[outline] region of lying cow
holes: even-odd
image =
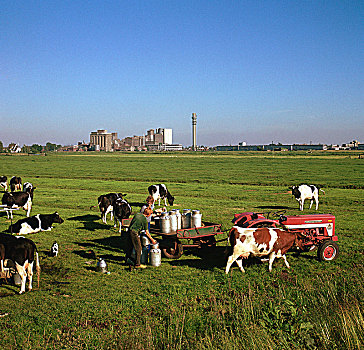
[[[22,219],[17,221],[16,223],[9,226],[8,231],[12,233],[23,235],[30,233],[35,233],[41,231],[49,231],[53,228],[51,224],[57,223],[62,224],[64,221],[56,211],[55,213],[51,214],[40,214]]]
[[[230,230],[229,239],[233,252],[231,256],[229,256],[226,267],[226,274],[228,274],[231,265],[236,261],[241,271],[245,272],[240,258],[248,258],[250,255],[260,257],[269,256],[269,271],[272,272],[272,265],[275,258],[283,258],[288,269],[290,267],[285,255],[288,250],[296,243],[299,247],[301,246],[300,242],[295,233],[293,233],[276,228],[244,228],[235,226]]]
[[[33,196],[33,192],[36,187],[31,187],[33,188],[27,189],[27,192],[5,192],[2,198],[2,204],[8,207],[9,208],[22,208],[27,211],[27,217],[29,217],[32,206]],[[7,217],[12,219],[13,217],[12,210],[6,210],[6,207],[5,209],[7,213]]]
[[[110,193],[108,194],[99,196],[98,199],[98,204],[101,214],[101,218],[102,220],[106,225],[107,221],[106,217],[108,213],[111,213],[111,220],[113,220],[113,206],[115,202],[118,198],[122,198],[127,195],[126,194],[116,193]]]
[[[323,190],[313,185],[306,185],[302,184],[304,185],[290,187],[291,191],[292,189],[292,194],[296,199],[299,203],[299,208],[302,212],[304,208],[304,202],[307,198],[311,200],[309,209],[311,209],[314,199],[316,203],[316,210],[318,209],[319,201],[318,197],[319,195],[319,190],[320,190],[324,193],[325,193]]]
[[[22,187],[22,181],[20,177],[13,176],[10,180],[10,188],[12,192],[16,191],[17,190],[21,191]]]
[[[5,191],[9,190],[8,189],[7,176],[0,176],[0,186],[4,188]]]
[[[32,291],[33,269],[34,261],[36,264],[36,269],[38,277],[38,287],[39,285],[40,269],[39,258],[36,246],[34,242],[26,238],[13,236],[5,233],[0,233],[0,244],[4,246],[5,250],[4,259],[8,259],[12,261],[15,265],[16,270],[21,278],[21,288],[19,294],[25,293],[26,278],[29,282],[28,287],[29,291]]]
[[[114,227],[116,227],[118,221],[119,223],[119,233],[121,233],[122,225],[122,220],[125,219],[129,218],[132,212],[132,209],[128,202],[124,199],[120,198],[118,198],[115,202],[113,206],[114,223]]]
[[[155,202],[158,198],[159,204],[158,204],[160,207],[160,199],[164,200],[165,206],[167,206],[167,202],[166,204],[167,199],[170,206],[173,206],[174,199],[175,199],[170,193],[164,184],[159,184],[155,185],[152,185],[148,187],[148,191],[151,196],[153,196]]]

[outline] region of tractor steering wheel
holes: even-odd
[[[281,211],[277,211],[272,213],[272,217],[275,218],[282,219],[282,218],[286,212],[286,210],[279,210]]]

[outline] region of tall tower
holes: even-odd
[[[196,143],[196,130],[197,118],[196,113],[192,113],[192,145],[192,150],[195,151],[196,151],[197,148]]]

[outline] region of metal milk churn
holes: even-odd
[[[101,258],[98,259],[100,260],[98,260],[96,269],[98,272],[107,273],[107,265],[105,261]]]
[[[176,214],[177,222],[177,228],[178,230],[181,229],[182,225],[182,217],[180,212],[179,209],[174,209],[174,210]]]
[[[15,285],[21,285],[22,282],[21,277],[19,274],[20,273],[16,273],[14,274],[13,275],[13,280]]]
[[[199,210],[194,210],[192,211],[191,220],[191,227],[201,227],[202,225],[202,215]]]
[[[167,212],[163,212],[160,217],[160,229],[162,233],[170,233],[171,231],[171,227],[170,218],[167,214]]]
[[[152,244],[152,248],[150,251],[150,265],[157,267],[161,265],[161,251],[159,248],[159,244],[157,243],[153,245]]]
[[[171,227],[171,231],[177,231],[178,226],[177,223],[177,219],[176,212],[173,210],[169,212],[170,221]]]
[[[140,236],[141,244],[142,246],[147,247],[150,243],[149,239],[148,238],[145,234],[142,233]]]
[[[181,216],[181,228],[190,228],[191,212],[191,210],[189,209],[183,209],[183,212]]]
[[[142,231],[140,235],[140,239],[142,247],[141,257],[140,262],[145,265],[148,264],[148,258],[150,247],[150,243],[149,238],[145,235],[145,231]]]
[[[149,251],[147,247],[146,246],[142,246],[141,258],[140,259],[141,264],[145,264],[144,265],[148,264],[148,257]]]

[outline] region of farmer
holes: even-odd
[[[129,226],[127,243],[126,252],[126,259],[131,259],[131,256],[133,248],[134,247],[136,253],[136,257],[134,267],[137,268],[146,268],[146,266],[140,264],[141,255],[142,249],[141,243],[139,235],[144,230],[146,235],[153,245],[158,242],[152,238],[149,232],[148,227],[148,223],[147,218],[150,217],[153,212],[153,210],[148,206],[143,213],[136,213],[133,218]]]
[[[144,213],[145,209],[149,208],[153,210],[152,211],[153,214],[154,206],[154,199],[150,194],[146,199],[146,204],[142,206],[141,210],[139,211],[142,213]],[[152,217],[152,214],[151,215],[147,217],[148,227],[148,231],[150,231],[150,225]]]

